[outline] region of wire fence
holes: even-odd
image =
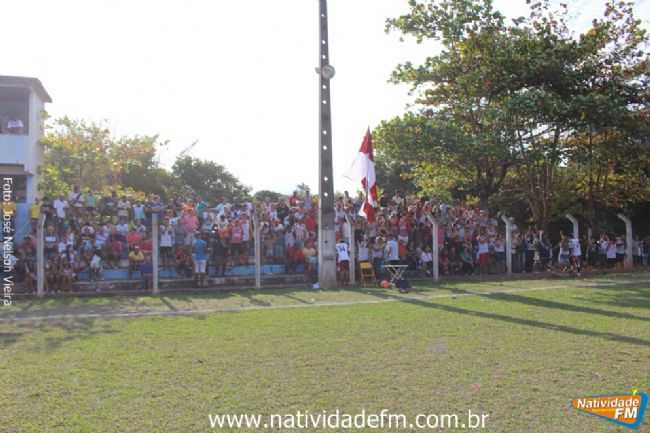
[[[33,280],[35,292],[41,296],[54,290],[64,282],[70,287],[74,283],[110,281],[131,281],[157,294],[162,282],[176,282],[189,288],[233,283],[239,280],[250,281],[261,289],[265,279],[279,275],[296,277],[300,281],[312,284],[317,283],[318,267],[317,239],[301,230],[285,230],[279,221],[261,221],[254,215],[235,224],[207,225],[194,231],[173,233],[173,228],[161,225],[158,214],[154,212],[143,237],[127,237],[125,245],[114,244],[97,236],[91,241],[82,237],[80,245],[87,264],[83,269],[58,269],[58,279],[53,278],[52,258],[65,252],[51,240],[52,225],[46,225],[43,217],[36,223],[25,224],[24,229],[35,230],[36,246],[35,262],[25,267],[27,276]],[[619,214],[626,227],[624,250],[616,244],[616,255],[602,250],[592,241],[580,247],[569,245],[556,248],[545,245],[541,237],[522,240],[513,236],[514,220],[502,216],[505,235],[502,243],[484,247],[479,241],[470,254],[459,254],[460,259],[450,260],[456,248],[462,248],[447,237],[438,219],[429,215],[426,231],[428,238],[418,240],[417,255],[410,248],[406,254],[392,252],[404,246],[390,235],[387,241],[369,240],[365,234],[357,232],[355,220],[346,214],[341,236],[348,246],[349,263],[345,267],[345,284],[364,282],[364,270],[371,269],[375,282],[391,278],[391,269],[401,269],[406,278],[424,278],[436,282],[453,275],[508,275],[553,270],[578,273],[584,268],[615,267],[626,269],[648,265],[648,245],[642,247],[633,239],[631,220]],[[567,214],[574,227],[573,239],[579,239],[578,220]]]

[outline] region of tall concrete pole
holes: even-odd
[[[326,0],[320,0],[320,6],[320,67],[316,69],[320,77],[320,87],[319,110],[320,114],[319,131],[319,229],[318,237],[319,243],[318,253],[319,257],[319,284],[321,288],[333,288],[337,286],[336,269],[336,252],[334,198],[332,155],[332,136],[331,113],[330,81],[334,76],[335,72],[329,61],[328,14]]]
[[[152,276],[153,294],[159,294],[159,255],[160,251],[159,240],[159,216],[157,212],[153,212],[152,215],[152,270],[153,273]]]
[[[618,214],[617,217],[625,223],[626,231],[626,244],[625,242],[626,250],[624,260],[624,268],[627,270],[632,269],[634,265],[633,262],[633,231],[632,222],[630,218],[622,214]]]
[[[356,247],[357,247],[354,234],[354,230],[353,221],[347,213],[345,214],[346,224],[346,231],[345,235],[348,239],[349,243],[349,281],[351,285],[356,285],[356,257],[357,259]]]
[[[512,275],[512,226],[513,220],[505,215],[500,216],[504,222],[506,226],[506,261],[507,275],[510,276]]]
[[[434,284],[440,281],[439,272],[439,223],[437,219],[430,215],[427,217],[432,225],[432,272]]]
[[[44,244],[44,232],[45,216],[41,215],[37,224],[37,235],[36,244],[37,252],[36,263],[37,285],[37,295],[40,297],[44,296],[45,292],[44,290],[45,280],[45,267]],[[53,290],[50,287],[49,290]]]
[[[256,212],[253,217],[254,243],[255,267],[255,285],[256,289],[261,289],[261,228],[259,218]]]

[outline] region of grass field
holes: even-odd
[[[591,433],[624,431],[611,424],[570,410],[571,398],[630,391],[634,387],[650,392],[650,273],[571,280],[528,280],[501,282],[450,283],[435,288],[421,287],[406,296],[383,288],[335,291],[296,290],[250,291],[224,294],[42,300],[18,300],[15,306],[0,308],[0,432],[146,433],[151,432],[180,433],[240,430],[210,429],[208,414],[288,414],[296,411],[358,413],[379,413],[382,409],[414,419],[415,414],[490,413],[485,432],[522,433]],[[650,431],[648,418],[638,431]]]

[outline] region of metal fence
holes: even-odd
[[[246,227],[247,235],[235,246],[231,245],[225,249],[211,248],[205,275],[214,282],[232,276],[237,276],[237,271],[248,277],[254,276],[255,287],[262,288],[265,275],[270,275],[275,273],[304,274],[308,281],[314,281],[317,274],[317,263],[311,262],[302,252],[309,239],[293,239],[282,230],[276,229],[269,223],[260,221],[255,213],[250,221],[251,227]],[[153,213],[151,223],[151,276],[150,287],[153,294],[159,293],[161,279],[185,278],[189,275],[168,268],[167,257],[163,256],[163,262],[161,267],[161,237],[158,213]],[[513,249],[513,230],[514,220],[503,215],[501,219],[505,226],[505,257],[501,257],[494,268],[496,272],[508,275],[522,271],[528,264],[529,257],[519,249]],[[36,227],[36,283],[38,297],[45,294],[46,257],[45,252],[45,220],[42,216]],[[432,216],[427,216],[431,229],[432,265],[429,273],[431,280],[436,283],[441,280],[440,263],[441,245],[440,232],[441,222]],[[350,261],[350,283],[354,284],[360,279],[357,273],[358,257],[357,244],[354,231],[354,221],[346,214],[346,222],[343,235],[349,245]],[[632,221],[624,215],[617,215],[626,226],[624,269],[631,269],[634,265]],[[571,215],[565,216],[573,224],[573,237],[579,240],[579,224],[577,219]],[[191,253],[191,245],[192,235],[177,247],[184,248],[186,253]],[[646,255],[644,264],[648,263]],[[292,251],[297,252],[294,257]]]

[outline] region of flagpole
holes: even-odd
[[[335,221],[333,176],[332,153],[332,134],[330,81],[334,76],[335,70],[329,63],[328,12],[326,0],[319,0],[320,6],[320,66],[316,71],[320,75],[319,122],[319,231],[318,235],[319,283],[321,288],[333,288],[337,287]]]

